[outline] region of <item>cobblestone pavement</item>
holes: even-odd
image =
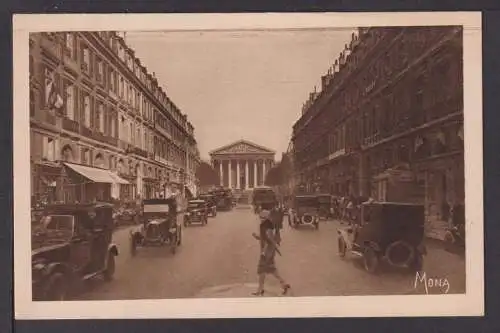
[[[115,279],[108,283],[97,281],[77,299],[89,300],[151,299],[202,297],[240,297],[251,296],[251,291],[255,289],[257,280],[256,271],[259,251],[257,241],[250,235],[258,230],[257,218],[248,207],[237,207],[232,211],[219,213],[216,218],[211,218],[206,226],[191,226],[183,229],[183,244],[174,256],[165,248],[156,247],[140,248],[136,256],[132,258],[129,253],[129,227],[115,232],[114,241],[119,245],[120,253],[117,262]],[[349,257],[342,259],[337,254],[336,228],[342,225],[337,221],[322,221],[319,230],[305,228],[291,229],[286,224],[282,234],[282,257],[277,256],[277,265],[282,275],[292,286],[291,296],[382,295],[436,293],[463,293],[465,289],[465,262],[462,257],[444,251],[438,242],[428,242],[428,254],[425,258],[424,267],[428,287],[426,292],[423,276],[392,270],[372,275],[363,270],[359,259]],[[276,281],[269,277],[266,286],[267,296],[278,296],[280,291]]]

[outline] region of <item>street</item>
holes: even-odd
[[[157,247],[139,248],[136,257],[131,257],[129,251],[129,228],[117,230],[113,237],[121,252],[117,258],[115,278],[110,282],[97,282],[85,293],[77,298],[83,300],[155,299],[202,297],[248,297],[257,287],[257,277],[256,273],[259,250],[258,243],[250,234],[258,231],[258,220],[249,206],[240,206],[229,212],[219,212],[216,218],[210,218],[206,226],[195,225],[183,228],[182,245],[174,256],[165,248]],[[415,273],[389,271],[371,275],[363,270],[359,259],[348,257],[342,259],[337,254],[337,237],[336,228],[342,225],[337,221],[322,221],[318,231],[304,227],[296,229],[290,228],[285,217],[281,249],[283,257],[277,256],[277,265],[282,275],[292,286],[291,296],[383,295],[426,293],[422,276],[415,287]],[[424,270],[428,280],[427,293],[463,293],[465,289],[465,262],[463,258],[446,252],[433,242],[428,242],[428,254],[425,259]],[[266,296],[276,296],[280,294],[279,284],[270,276],[266,281]]]

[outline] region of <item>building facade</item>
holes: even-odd
[[[314,184],[335,194],[344,195],[371,196],[378,200],[389,201],[419,202],[425,205],[429,232],[438,235],[446,225],[450,209],[453,205],[464,204],[463,63],[462,29],[457,27],[391,27],[387,28],[365,28],[353,33],[352,40],[322,79],[322,92],[312,94],[303,109],[303,114],[293,127],[293,142],[297,182],[309,185]]]
[[[185,184],[190,191],[196,191],[195,171],[200,159],[192,125],[160,87],[154,75],[148,72],[125,42],[124,36],[114,32],[30,33],[29,73],[30,81],[31,188],[33,202],[105,200],[111,198],[122,200],[131,200],[156,196],[172,183]]]
[[[210,152],[211,163],[213,168],[218,172],[221,186],[237,190],[249,190],[264,185],[266,174],[275,163],[275,151],[246,140],[241,140],[214,150]]]

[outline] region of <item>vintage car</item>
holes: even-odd
[[[329,194],[318,194],[317,196],[319,208],[319,217],[323,219],[327,219],[330,218],[331,214],[331,208],[332,196]]]
[[[199,199],[206,201],[208,209],[208,216],[212,217],[216,217],[217,213],[217,201],[215,196],[210,194],[203,194],[199,196]]]
[[[145,199],[142,203],[142,210],[140,216],[142,224],[130,232],[130,245],[131,255],[135,257],[138,247],[155,246],[168,246],[173,254],[175,253],[182,240],[182,228],[181,224],[183,213],[181,208],[175,197],[171,197],[166,199]]]
[[[415,272],[421,270],[423,263],[423,257],[426,252],[423,242],[424,236],[424,205],[414,204],[382,202],[361,203],[361,212],[359,221],[347,227],[338,228],[338,251],[340,257],[345,257],[347,252],[363,258],[365,270],[371,273],[376,273],[380,267],[380,263],[385,262],[392,266],[402,268],[408,268]]]
[[[319,203],[316,195],[298,195],[293,198],[293,203],[288,215],[288,221],[290,226],[295,227],[299,225],[307,225],[312,226],[316,229],[319,229]]]
[[[262,205],[266,205],[270,203],[274,203],[273,204],[278,202],[277,197],[275,193],[271,187],[265,186],[260,186],[262,187],[257,187],[253,189],[252,196],[252,203],[254,211],[257,215],[260,211]]]
[[[115,258],[118,254],[118,247],[111,242],[113,229],[112,213],[113,209],[112,205],[105,203],[95,203],[91,204],[62,204],[46,206],[41,220],[32,227],[32,282],[33,300],[48,301],[65,300],[81,290],[85,281],[98,276],[103,276],[106,281],[112,280],[115,270]]]
[[[187,209],[185,213],[184,220],[184,226],[187,226],[193,223],[199,223],[205,226],[208,222],[208,209],[207,202],[203,200],[198,199],[196,200],[192,200],[188,201]]]
[[[233,195],[231,189],[219,187],[209,191],[209,194],[214,195],[216,199],[217,206],[217,210],[220,211],[230,211],[233,207]]]

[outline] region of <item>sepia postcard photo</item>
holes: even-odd
[[[481,17],[479,13],[434,12],[430,13],[198,14],[15,15],[13,32],[14,84],[14,185],[15,309],[16,319],[139,318],[451,316],[484,316]]]

